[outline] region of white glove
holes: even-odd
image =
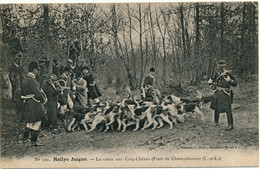
[[[57,105],[57,109],[59,109],[61,105],[60,104],[58,101]]]
[[[212,84],[213,82],[212,78],[211,80],[210,78],[208,81],[208,84]]]

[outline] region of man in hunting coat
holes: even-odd
[[[60,88],[56,87],[54,83],[55,80],[57,80],[57,76],[54,74],[50,74],[52,75],[49,75],[48,79],[44,81],[43,86],[43,90],[45,93],[48,99],[47,104],[46,102],[45,107],[47,110],[47,114],[48,120],[50,124],[52,129],[58,128],[57,127],[57,108],[58,96],[61,91]]]
[[[148,101],[152,101],[153,99],[153,87],[155,79],[154,78],[155,70],[153,67],[151,69],[150,67],[150,71],[148,75],[145,79],[142,87],[142,98]]]
[[[209,79],[208,84],[213,85],[215,85],[215,90],[213,98],[210,107],[211,109],[215,110],[214,118],[215,124],[213,125],[218,126],[219,118],[219,114],[222,113],[226,112],[227,116],[228,126],[226,130],[232,130],[233,128],[233,118],[232,113],[231,106],[233,99],[233,91],[231,90],[231,86],[235,87],[236,85],[237,87],[237,83],[235,79],[231,74],[230,72],[226,70],[226,61],[224,60],[220,60],[217,65],[219,71],[214,75],[212,79]]]
[[[89,104],[89,99],[92,99],[95,103],[99,103],[100,102],[99,97],[102,96],[102,95],[94,79],[94,78],[93,74],[89,72],[89,68],[86,66],[82,69],[83,75],[83,79],[85,79],[87,83],[88,95],[88,102]]]
[[[23,74],[24,72],[21,66],[20,67],[20,62],[22,55],[23,54],[19,51],[15,51],[14,61],[13,62],[10,68],[10,72],[9,77],[11,82],[12,88],[12,100],[15,105],[15,110],[18,115],[20,115],[21,111],[20,112],[22,100],[21,99],[21,85],[23,78]]]
[[[31,145],[34,146],[41,146],[44,144],[37,143],[37,141],[39,130],[41,125],[41,121],[45,118],[45,112],[44,107],[43,105],[47,102],[47,98],[45,94],[41,88],[37,80],[36,81],[36,76],[39,72],[39,68],[37,63],[33,61],[29,65],[28,71],[30,72],[25,76],[25,77],[22,83],[21,88],[21,97],[23,100],[23,108],[24,114],[23,112],[25,123],[26,121],[26,126],[24,134],[24,141],[28,139],[29,135],[30,132],[31,134]]]

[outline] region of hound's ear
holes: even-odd
[[[176,104],[175,106],[178,110],[179,108],[180,110],[181,106],[180,104]]]

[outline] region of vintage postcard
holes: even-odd
[[[81,168],[166,167],[259,167],[259,154],[258,41],[258,1],[204,2],[188,1],[146,2],[123,2],[97,3],[0,3],[0,28],[1,112],[1,168]]]

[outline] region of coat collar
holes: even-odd
[[[152,78],[155,78],[149,73],[148,75]]]
[[[26,75],[33,78],[35,78],[35,75],[31,72],[30,72]]]

